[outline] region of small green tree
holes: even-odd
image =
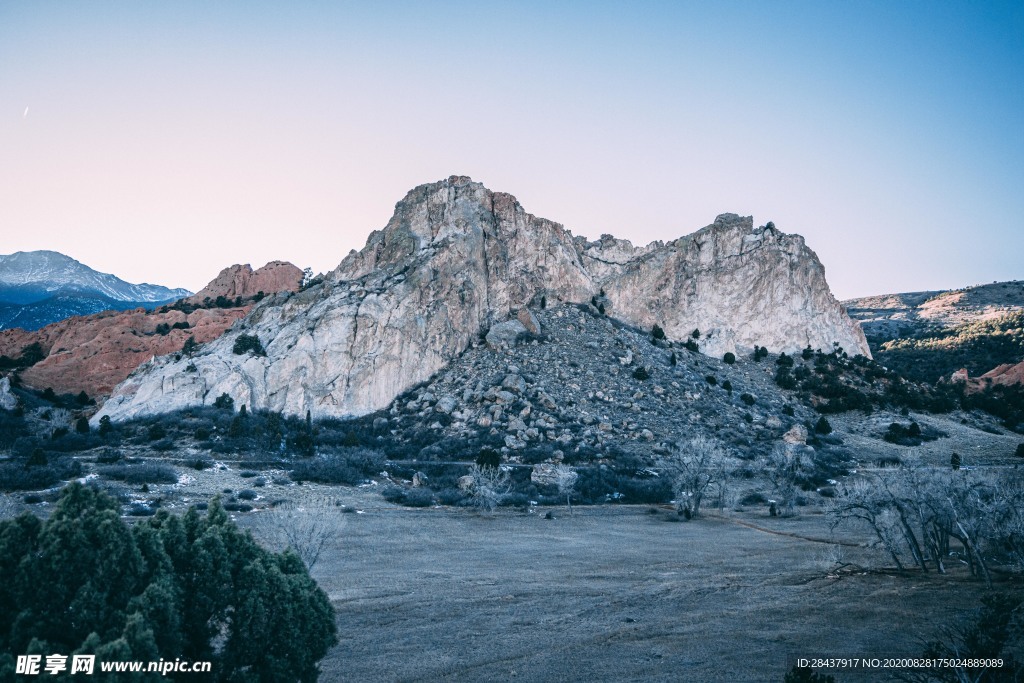
[[[197,350],[199,345],[195,340],[194,336],[190,335],[185,341],[182,348],[182,352],[189,358],[191,359]]]
[[[956,471],[960,469],[962,463],[962,459],[959,453],[953,452],[951,456],[950,462],[952,470]]]
[[[243,355],[247,353],[258,356],[266,356],[266,353],[258,337],[254,335],[244,334],[240,334],[236,339],[232,350],[235,355]]]
[[[490,467],[495,468],[500,467],[501,461],[501,457],[499,453],[493,449],[484,447],[479,453],[475,461],[478,466],[483,467]]]
[[[101,436],[105,436],[109,434],[112,429],[111,418],[107,415],[105,415],[100,418],[99,423],[99,433]]]
[[[656,323],[652,326],[652,338],[655,340],[664,340],[666,337],[664,330]]]
[[[234,401],[232,397],[226,393],[223,393],[215,399],[214,404],[215,408],[233,411],[234,405]]]
[[[833,430],[830,424],[825,416],[821,416],[815,425],[814,431],[819,434],[824,435],[830,434]]]
[[[83,416],[84,417],[80,417],[76,420],[75,427],[76,432],[80,434],[88,434],[90,430],[89,423],[87,418]]]
[[[726,364],[731,365],[735,363],[736,359],[734,352],[726,352],[723,357],[723,360]]]

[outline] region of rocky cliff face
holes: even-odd
[[[219,295],[233,300],[239,296],[245,298],[254,296],[261,292],[268,294],[283,291],[297,291],[303,278],[303,272],[292,263],[281,261],[273,261],[254,271],[249,264],[237,264],[222,270],[217,277],[199,292],[188,299],[189,303],[200,304],[206,299],[216,300]]]
[[[830,349],[836,342],[852,353],[869,353],[862,333],[828,291],[822,266],[800,237],[754,227],[751,219],[727,214],[696,233],[667,244],[656,243],[640,248],[608,236],[595,243],[573,235],[558,224],[527,214],[512,195],[492,192],[464,177],[416,187],[401,201],[386,228],[371,234],[363,250],[351,253],[322,283],[297,294],[282,294],[263,300],[250,315],[192,359],[157,358],[139,368],[114,394],[98,414],[120,419],[212,402],[225,392],[238,404],[318,417],[366,414],[389,404],[396,396],[444,368],[494,325],[516,316],[520,309],[559,302],[599,302],[608,315],[648,330],[657,322],[670,337],[682,338],[699,328],[702,350],[712,355],[744,350],[758,344],[775,351],[795,351],[808,346]],[[242,334],[258,336],[267,355],[233,354],[234,342]]]

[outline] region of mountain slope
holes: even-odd
[[[979,285],[962,289],[889,294],[849,300],[842,302],[852,318],[859,321],[873,350],[885,342],[893,339],[917,337],[971,323],[993,320],[1012,313],[1024,312],[1024,280]]]
[[[73,315],[86,315],[105,310],[122,310],[140,307],[148,308],[189,295],[189,290],[173,289],[151,284],[131,284],[112,275],[98,272],[67,256],[54,251],[32,251],[0,256],[0,329],[18,327],[28,330],[33,330]]]
[[[91,397],[103,399],[139,365],[153,356],[179,352],[189,336],[201,344],[215,339],[250,310],[259,292],[296,291],[302,271],[290,263],[273,262],[255,271],[248,265],[236,265],[226,269],[202,291],[217,292],[222,301],[209,306],[185,301],[172,307],[160,307],[156,310],[140,310],[137,304],[101,299],[109,303],[100,313],[60,320],[36,330],[10,329],[0,331],[0,356],[18,358],[25,347],[37,343],[44,356],[43,360],[22,371],[20,376],[25,385],[38,389],[52,388],[58,393],[77,393],[84,390]],[[244,273],[243,282],[229,291],[222,288],[224,273]],[[71,297],[71,305],[92,299]],[[24,312],[38,305],[30,304],[19,308]],[[119,306],[133,309],[114,312]]]
[[[955,290],[884,295],[844,301],[851,316],[860,321],[877,361],[916,381],[935,382],[965,368],[972,377],[988,372],[997,366],[1015,364],[1024,360],[1024,281],[999,282]],[[1009,383],[1010,374],[1000,383]]]
[[[611,317],[646,330],[658,323],[670,338],[682,339],[699,329],[701,349],[714,356],[762,345],[779,352],[840,345],[852,353],[869,354],[863,335],[829,291],[822,266],[799,236],[785,235],[772,228],[754,228],[752,219],[726,214],[698,232],[667,244],[658,242],[639,248],[607,236],[594,243],[573,235],[558,224],[527,214],[511,195],[491,191],[465,177],[457,177],[413,189],[398,206],[386,228],[372,233],[362,251],[351,253],[323,282],[293,296],[279,295],[263,300],[237,329],[205,347],[191,365],[165,356],[144,365],[118,388],[99,414],[119,419],[207,403],[226,392],[239,404],[300,415],[329,416],[361,415],[387,406],[395,397],[445,367],[486,333],[526,308],[561,302],[588,303]],[[257,338],[266,355],[233,352],[242,335]]]

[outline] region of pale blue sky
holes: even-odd
[[[804,236],[823,261],[834,292],[842,298],[883,292],[946,288],[1024,276],[1024,3],[909,2],[507,3],[268,3],[0,2],[0,251],[55,249],[125,279],[198,289],[227,264],[284,259],[325,272],[387,222],[395,203],[413,186],[460,173],[517,196],[526,209],[592,238],[606,232],[641,243],[680,236],[710,223],[719,212],[742,213]]]

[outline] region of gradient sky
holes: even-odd
[[[50,248],[128,280],[199,289],[225,265],[282,259],[325,272],[387,222],[397,201],[414,186],[460,173],[517,196],[525,209],[593,239],[606,232],[641,243],[688,234],[729,211],[803,235],[824,263],[832,290],[841,298],[1024,278],[1024,2],[561,2],[323,2],[0,2],[0,253]]]

